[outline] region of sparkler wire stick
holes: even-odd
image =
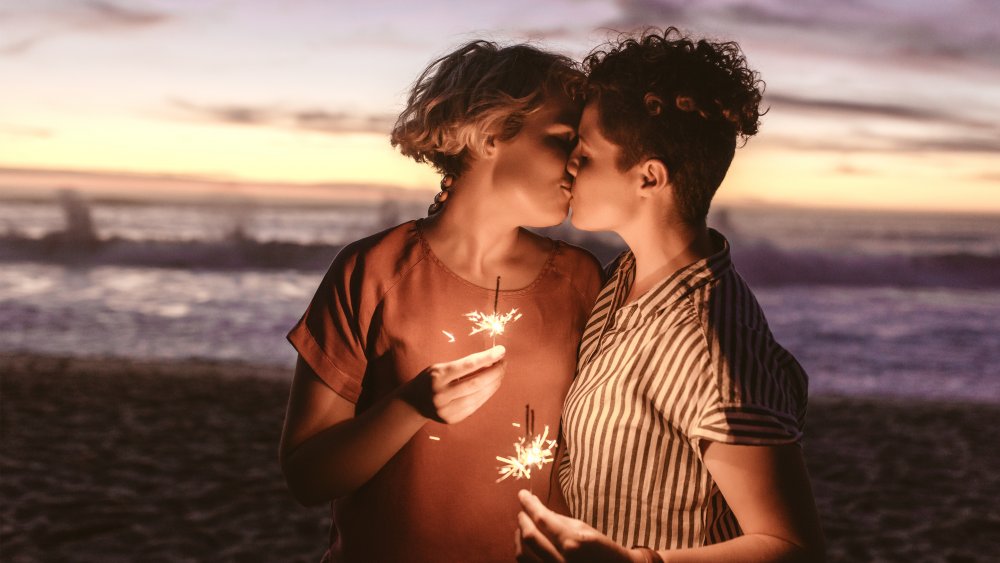
[[[495,294],[494,304],[493,311],[494,318],[496,318],[498,313],[498,305],[499,295],[500,281],[501,277],[497,275]],[[495,347],[496,334],[494,333],[492,336],[492,342],[491,346]]]

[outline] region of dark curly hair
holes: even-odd
[[[759,107],[765,85],[757,73],[749,68],[738,44],[734,42],[715,43],[686,37],[675,27],[662,30],[647,29],[637,36],[627,34],[592,51],[582,63],[588,76],[587,97],[598,104],[602,134],[621,148],[618,166],[622,172],[648,158],[659,158],[668,169],[681,219],[691,225],[704,224],[711,200],[726,174],[733,158],[738,136],[745,140],[757,133],[761,114]]]
[[[418,162],[429,162],[441,173],[459,175],[465,171],[471,158],[478,157],[490,135],[505,141],[519,133],[526,117],[541,108],[547,96],[561,92],[582,103],[583,74],[572,59],[525,44],[502,46],[486,40],[476,40],[468,43],[431,63],[415,82],[404,111],[399,115],[391,135],[391,145]]]

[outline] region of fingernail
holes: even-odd
[[[506,350],[504,346],[502,345],[496,345],[494,349],[496,354],[501,356],[505,354]]]

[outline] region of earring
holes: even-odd
[[[450,174],[445,174],[440,183],[441,191],[434,196],[434,202],[428,207],[428,216],[432,215],[440,211],[443,206],[444,202],[448,199],[455,176],[449,173]]]

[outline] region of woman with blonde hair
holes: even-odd
[[[515,555],[509,524],[520,508],[515,492],[523,485],[511,479],[498,483],[496,455],[505,455],[522,432],[510,423],[523,419],[526,404],[534,410],[536,431],[556,432],[564,397],[573,378],[580,335],[600,286],[600,264],[586,251],[524,229],[560,224],[568,214],[570,179],[564,168],[573,144],[582,104],[574,95],[583,77],[568,59],[524,45],[503,47],[476,40],[435,61],[420,76],[392,133],[392,144],[419,162],[429,162],[444,176],[427,218],[405,223],[348,245],[336,256],[305,313],[287,337],[299,353],[280,448],[281,465],[293,496],[305,505],[331,502],[333,520],[327,561],[510,561]],[[507,313],[517,309],[502,334],[476,331],[465,314],[477,311]],[[550,466],[531,474],[535,492],[544,498],[549,494]]]

